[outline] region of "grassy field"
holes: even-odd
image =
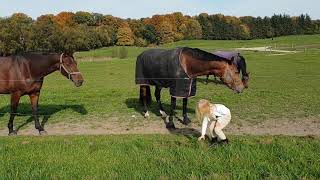
[[[37,137],[0,138],[0,179],[7,179],[123,179],[237,179],[320,179],[320,139],[284,137],[233,137],[231,145],[210,150],[205,143],[200,143],[193,137],[166,135],[152,135],[148,136],[134,135],[116,136]]]
[[[214,41],[202,40],[191,40],[181,41],[163,45],[162,48],[170,48],[187,46],[189,47],[200,48],[206,50],[223,50],[236,48],[249,47],[253,47],[270,46],[274,48],[292,48],[292,44],[298,50],[304,50],[304,47],[315,47],[320,48],[320,35],[306,35],[304,36],[288,36],[271,39],[246,40],[236,40],[232,41],[228,40],[218,40]],[[85,59],[89,57],[107,57],[105,56],[111,57],[113,50],[119,47],[109,47],[107,48],[103,48],[91,51],[81,52],[77,54],[77,57],[81,59]],[[132,47],[128,47],[129,51],[128,57],[135,57],[146,48]]]
[[[70,177],[85,179],[104,178],[134,178],[167,179],[198,178],[219,179],[223,178],[244,179],[259,179],[263,178],[280,179],[316,179],[320,178],[319,154],[320,142],[319,138],[305,138],[277,136],[256,137],[252,136],[231,136],[232,145],[216,149],[208,149],[205,143],[196,143],[196,137],[188,137],[180,135],[111,135],[109,136],[74,136],[20,137],[14,138],[0,137],[0,179],[63,179]],[[209,51],[242,47],[252,47],[276,44],[283,47],[289,47],[293,44],[299,48],[308,47],[308,51],[278,56],[272,56],[266,52],[242,52],[246,58],[251,75],[250,86],[242,95],[235,94],[223,85],[217,85],[212,82],[208,85],[204,85],[204,77],[198,80],[197,97],[190,99],[189,106],[190,117],[194,120],[194,106],[199,99],[205,98],[217,103],[222,103],[229,107],[233,115],[232,123],[258,123],[273,119],[281,121],[284,119],[302,121],[306,118],[320,119],[320,75],[319,71],[320,67],[319,55],[320,35],[311,36],[293,36],[264,40],[240,41],[183,41],[163,46],[165,48],[180,46],[198,47]],[[77,88],[57,72],[47,77],[45,81],[40,100],[40,113],[47,124],[53,124],[58,122],[77,123],[96,121],[107,123],[115,116],[121,122],[142,122],[146,120],[139,114],[141,110],[138,103],[138,88],[134,83],[135,57],[146,48],[129,47],[129,58],[120,60],[116,58],[108,61],[90,62],[85,60],[91,58],[110,57],[114,47],[91,51],[77,53],[76,57],[81,60],[79,64],[80,69],[84,76],[85,82],[81,88]],[[23,97],[18,111],[21,115],[16,118],[15,126],[24,128],[26,123],[31,121],[31,110],[28,97]],[[9,96],[0,95],[0,129],[5,129],[9,118]],[[151,116],[147,121],[161,121],[156,104],[152,103]],[[169,95],[168,90],[163,90],[162,97],[166,109],[169,110]],[[181,115],[181,108],[182,102],[178,101],[178,115]]]

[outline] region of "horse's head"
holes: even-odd
[[[240,76],[240,73],[236,65],[237,64],[231,63],[233,62],[229,62],[227,63],[226,64],[224,70],[223,69],[221,80],[230,88],[237,93],[241,93],[245,87]]]
[[[60,68],[59,68],[62,75],[63,75],[74,82],[75,86],[78,87],[82,85],[84,81],[84,80],[79,70],[78,71],[77,63],[74,58],[72,54],[64,53],[60,55]]]

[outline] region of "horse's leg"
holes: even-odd
[[[21,96],[20,93],[12,93],[11,96],[11,109],[9,123],[8,121],[9,136],[11,135],[15,135],[18,133],[14,130],[14,126],[13,124],[19,102]]]
[[[33,93],[29,95],[32,107],[32,112],[34,119],[35,123],[35,127],[39,132],[40,135],[42,135],[46,134],[46,132],[42,126],[41,125],[39,121],[38,112],[38,103],[40,92],[36,92],[34,93]]]
[[[187,108],[188,98],[183,98],[183,124],[187,125],[191,123],[191,120],[188,118],[187,113]]]
[[[147,118],[149,117],[148,109],[148,105],[150,105],[151,101],[150,87],[148,86],[140,86],[140,102],[143,106],[143,109],[144,117]]]
[[[175,97],[171,97],[171,109],[168,123],[166,124],[166,128],[169,129],[175,129],[175,124],[174,126],[173,120],[175,113],[176,103],[176,99]]]
[[[166,112],[165,112],[161,102],[161,90],[162,88],[158,86],[156,86],[155,93],[156,100],[160,110],[160,114],[161,114],[163,118],[166,118],[167,116]]]
[[[206,78],[206,83],[205,83],[207,86],[209,79],[209,75],[207,75]]]

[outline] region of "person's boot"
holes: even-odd
[[[210,142],[209,147],[213,147],[217,145],[218,145],[218,138],[216,137],[214,138],[212,138]]]
[[[218,143],[221,145],[225,145],[229,144],[229,140],[227,139],[223,139],[225,140],[222,140]]]

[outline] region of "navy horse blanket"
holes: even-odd
[[[196,78],[190,78],[186,73],[182,67],[180,61],[180,56],[184,48],[177,48],[169,50],[161,49],[151,49],[143,52],[137,57],[136,66],[135,82],[139,85],[153,85],[166,88],[170,88],[170,95],[177,98],[186,98],[190,97],[195,96],[196,92]]]

